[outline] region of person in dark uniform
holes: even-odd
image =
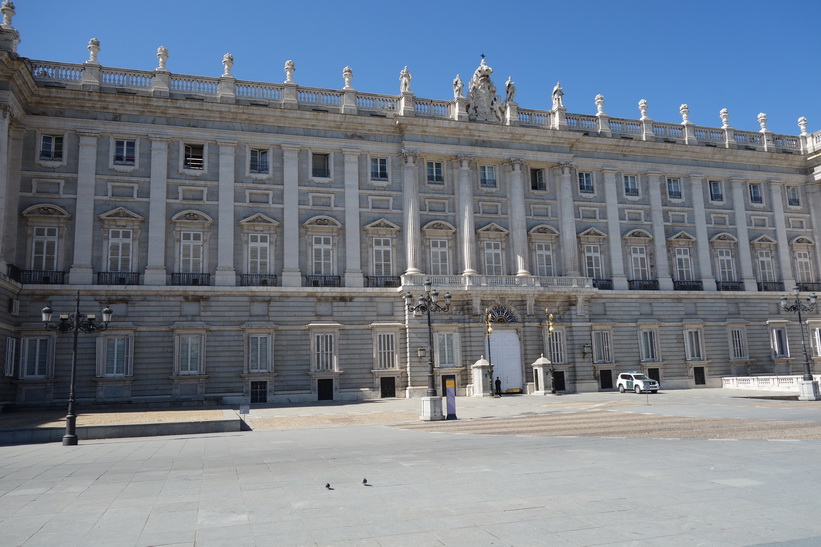
[[[502,393],[501,392],[501,381],[499,377],[497,377],[495,381],[495,394],[500,397]]]

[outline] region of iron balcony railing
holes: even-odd
[[[716,281],[717,291],[744,291],[744,286],[743,282],[735,281]]]
[[[139,285],[140,281],[140,274],[133,272],[97,272],[97,284],[102,285]]]
[[[366,287],[375,288],[392,288],[401,286],[401,280],[399,276],[365,276],[364,280]]]
[[[8,265],[7,270],[7,275],[14,280],[24,284],[65,284],[65,272],[60,271],[38,270],[22,270],[13,265]]]
[[[628,280],[628,286],[629,290],[659,290],[659,285],[658,280]]]
[[[341,287],[341,276],[308,275],[304,276],[304,282],[303,286],[308,287]]]
[[[777,292],[784,291],[784,283],[780,281],[774,281],[766,282],[768,281],[757,282],[758,291],[763,292],[769,291],[772,292]]]
[[[206,286],[210,285],[211,278],[211,274],[207,273],[171,273],[171,284],[179,286]]]
[[[266,274],[239,274],[238,279],[239,285],[244,286],[278,286],[278,278],[276,275]]]
[[[612,279],[593,279],[593,287],[600,290],[613,290],[613,284]]]
[[[674,290],[691,291],[703,291],[703,282],[699,280],[674,280],[673,284],[674,286]]]
[[[801,292],[821,291],[821,283],[815,282],[801,282],[797,284]]]

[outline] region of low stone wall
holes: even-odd
[[[788,376],[786,375],[767,375],[765,376],[733,377],[722,377],[722,388],[759,390],[792,392],[799,393],[803,376],[797,375]],[[814,376],[814,380],[818,380],[818,376]]]

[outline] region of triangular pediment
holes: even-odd
[[[140,222],[144,220],[144,217],[123,207],[118,207],[114,209],[98,216],[101,221],[113,220],[120,221],[127,221]]]
[[[279,222],[261,213],[256,213],[239,221],[239,225],[248,225],[252,224],[257,225],[263,225],[271,227],[279,227]]]
[[[477,230],[477,233],[484,234],[505,234],[510,233],[506,229],[502,227],[497,224],[493,222]]]
[[[667,239],[672,242],[693,242],[697,239],[690,234],[684,231],[681,231]]]
[[[577,235],[580,238],[593,238],[598,239],[607,238],[606,234],[594,227],[591,227]]]
[[[381,218],[363,227],[366,230],[378,230],[399,231],[401,228],[397,225],[383,218]]]
[[[769,236],[765,235],[763,235],[753,240],[754,245],[755,244],[764,245],[775,245],[777,244],[776,240],[775,240]]]

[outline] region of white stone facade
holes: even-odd
[[[344,67],[340,90],[298,86],[294,61],[286,62],[284,84],[239,81],[231,75],[232,55],[225,54],[221,78],[179,76],[170,71],[168,49],[158,49],[158,69],[147,72],[103,67],[104,44],[90,40],[88,62],[78,65],[28,60],[13,55],[19,36],[10,18],[0,29],[0,196],[0,291],[9,304],[0,308],[0,344],[4,361],[0,401],[40,404],[67,399],[71,339],[45,330],[39,320],[42,306],[69,314],[78,290],[85,314],[109,305],[115,314],[108,331],[79,337],[77,395],[84,402],[278,402],[424,395],[427,387],[428,332],[425,320],[408,313],[402,295],[421,295],[425,278],[453,297],[451,312],[433,317],[436,385],[453,376],[459,395],[484,395],[489,389],[482,357],[489,358],[505,390],[550,393],[543,359],[535,383],[532,364],[543,355],[550,361],[558,391],[610,390],[619,371],[643,370],[668,387],[720,386],[722,376],[799,373],[802,365],[800,332],[795,318],[778,310],[779,297],[796,283],[806,292],[819,290],[820,133],[810,135],[802,118],[798,137],[770,133],[762,113],[758,132],[734,131],[724,110],[720,129],[692,125],[682,104],[680,123],[651,121],[646,100],[638,105],[639,119],[614,119],[604,113],[604,97],[596,96],[594,116],[566,112],[559,83],[553,91],[551,111],[518,108],[511,78],[499,95],[484,59],[466,86],[457,75],[452,101],[415,97],[408,68],[401,69],[397,96],[357,92],[351,67]],[[820,319],[806,314],[811,358],[818,359]],[[549,339],[544,324],[546,307],[556,314]],[[485,309],[494,321],[492,337],[486,338]]]

